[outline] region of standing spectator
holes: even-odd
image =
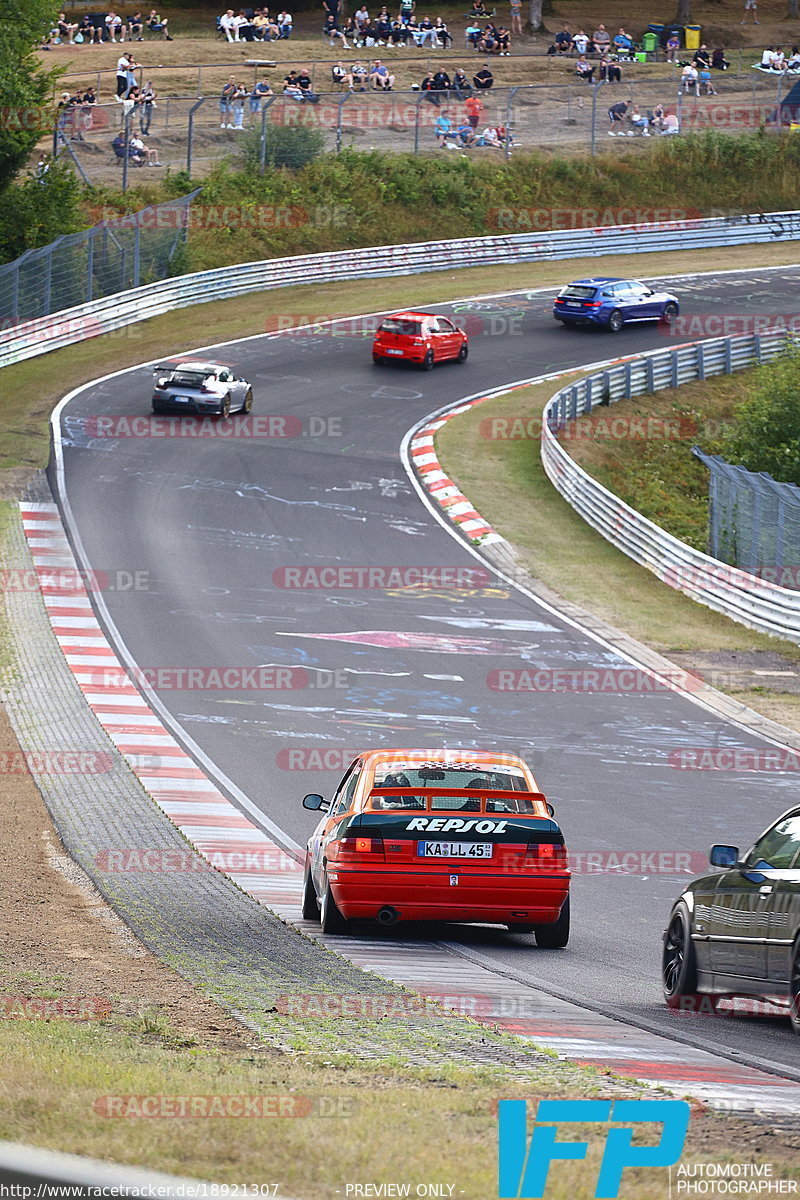
[[[608,115],[611,126],[609,130],[609,136],[624,136],[624,132],[622,128],[626,119],[630,105],[629,101],[620,101],[608,109]]]
[[[666,44],[666,61],[673,63],[676,61],[676,56],[681,47],[680,38],[674,31],[668,38]]]
[[[609,52],[610,44],[610,36],[604,24],[599,24],[597,28],[592,35],[592,42],[596,51],[601,59],[605,59]]]
[[[147,81],[144,86],[141,92],[141,104],[139,117],[140,121],[140,129],[142,136],[149,136],[153,112],[156,105],[156,92],[151,81]]]
[[[255,83],[249,97],[249,110],[252,117],[261,114],[263,102],[267,97],[273,96],[272,88],[266,79],[262,79]]]
[[[219,105],[221,120],[220,128],[233,128],[232,115],[232,101],[237,89],[236,79],[234,75],[230,75],[228,81],[223,87],[220,96]]]
[[[231,96],[231,106],[233,114],[233,126],[234,130],[241,130],[244,128],[243,123],[245,101],[249,94],[248,89],[244,84],[238,82]]]
[[[173,40],[168,31],[168,19],[160,16],[156,9],[152,9],[149,15],[146,23],[151,32],[157,33],[160,32],[165,40]]]
[[[741,23],[743,26],[746,22],[748,12],[752,12],[754,24],[760,24],[757,18],[757,6],[758,0],[744,0],[744,15]]]
[[[116,96],[119,101],[124,100],[135,83],[135,77],[133,73],[137,65],[131,52],[125,52],[118,60],[116,68]]]
[[[489,68],[488,63],[484,63],[482,68],[477,72],[473,78],[473,82],[476,88],[480,90],[489,90],[493,85],[494,79],[493,74]]]
[[[143,29],[144,25],[141,12],[137,11],[128,20],[128,31],[131,40],[135,40],[139,42],[143,41]]]
[[[416,5],[415,0],[400,0],[399,13],[399,18],[402,24],[408,25],[411,20],[415,10]]]
[[[471,96],[466,99],[464,107],[466,108],[468,122],[475,131],[478,127],[481,113],[484,107],[482,101],[477,96]]]
[[[523,31],[521,12],[522,12],[522,0],[510,0],[511,18],[511,30],[512,34],[522,35]]]

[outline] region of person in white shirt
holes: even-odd
[[[579,57],[586,55],[590,39],[581,28],[573,38],[572,42],[574,49]]]
[[[694,90],[695,94],[699,96],[699,74],[696,67],[692,64],[687,64],[683,69],[681,76],[681,86],[683,91],[687,93]]]
[[[121,17],[112,10],[105,16],[105,24],[109,34],[111,42],[117,42],[117,32],[120,36],[120,42],[124,43],[126,27]]]
[[[286,39],[290,38],[293,30],[293,18],[291,14],[283,10],[278,16],[277,23],[279,30],[279,38]]]
[[[766,47],[762,53],[761,60],[761,68],[771,69],[774,61],[774,53],[772,47]]]
[[[233,10],[229,8],[220,18],[220,27],[225,33],[226,37],[229,42],[240,41],[238,30],[239,28]]]
[[[148,164],[160,166],[158,159],[158,153],[156,149],[147,147],[139,136],[135,135],[129,141],[129,149],[134,152],[136,156],[140,156],[144,158]]]

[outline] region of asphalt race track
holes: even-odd
[[[446,403],[522,378],[669,344],[653,325],[628,327],[616,338],[600,331],[565,330],[550,318],[552,293],[508,296],[457,314],[473,333],[469,362],[439,366],[432,373],[372,366],[369,341],[354,321],[341,322],[334,332],[249,339],[197,354],[227,362],[254,384],[254,415],[287,415],[289,437],[99,437],[90,418],[148,415],[152,370],[131,370],[82,389],[61,411],[65,493],[88,567],[98,573],[145,572],[141,589],[102,591],[114,626],[140,668],[294,666],[303,687],[265,691],[156,690],[178,736],[195,746],[286,835],[286,845],[303,844],[316,819],[299,804],[305,791],[331,792],[342,770],[302,769],[309,751],[339,751],[346,762],[360,746],[440,746],[499,749],[523,755],[555,807],[571,851],[704,853],[715,840],[747,846],[766,824],[798,798],[792,774],[679,771],[669,765],[670,752],[687,747],[759,746],[757,739],[672,692],[527,694],[492,691],[486,677],[496,667],[579,668],[622,665],[615,654],[522,594],[501,588],[473,596],[448,589],[437,595],[401,590],[289,589],[276,585],[284,568],[335,566],[475,566],[475,559],[428,512],[411,487],[398,452],[411,425]],[[670,903],[687,875],[612,870],[573,879],[573,933],[568,951],[539,951],[532,939],[485,928],[451,927],[446,936],[508,973],[615,1014],[637,1018],[705,1045],[798,1069],[800,1048],[786,1021],[758,1018],[674,1017],[662,1006],[659,977],[660,937]],[[687,314],[789,314],[796,308],[800,267],[671,280]],[[365,937],[403,936],[364,929]]]

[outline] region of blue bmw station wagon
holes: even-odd
[[[601,325],[616,333],[629,323],[656,320],[671,320],[679,314],[680,306],[676,297],[670,293],[653,290],[641,281],[602,277],[579,280],[561,289],[554,302],[553,315],[556,320],[566,325],[577,324]]]

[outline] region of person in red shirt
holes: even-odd
[[[477,129],[483,105],[482,101],[477,97],[471,96],[466,99],[465,106],[468,121],[473,130]]]

